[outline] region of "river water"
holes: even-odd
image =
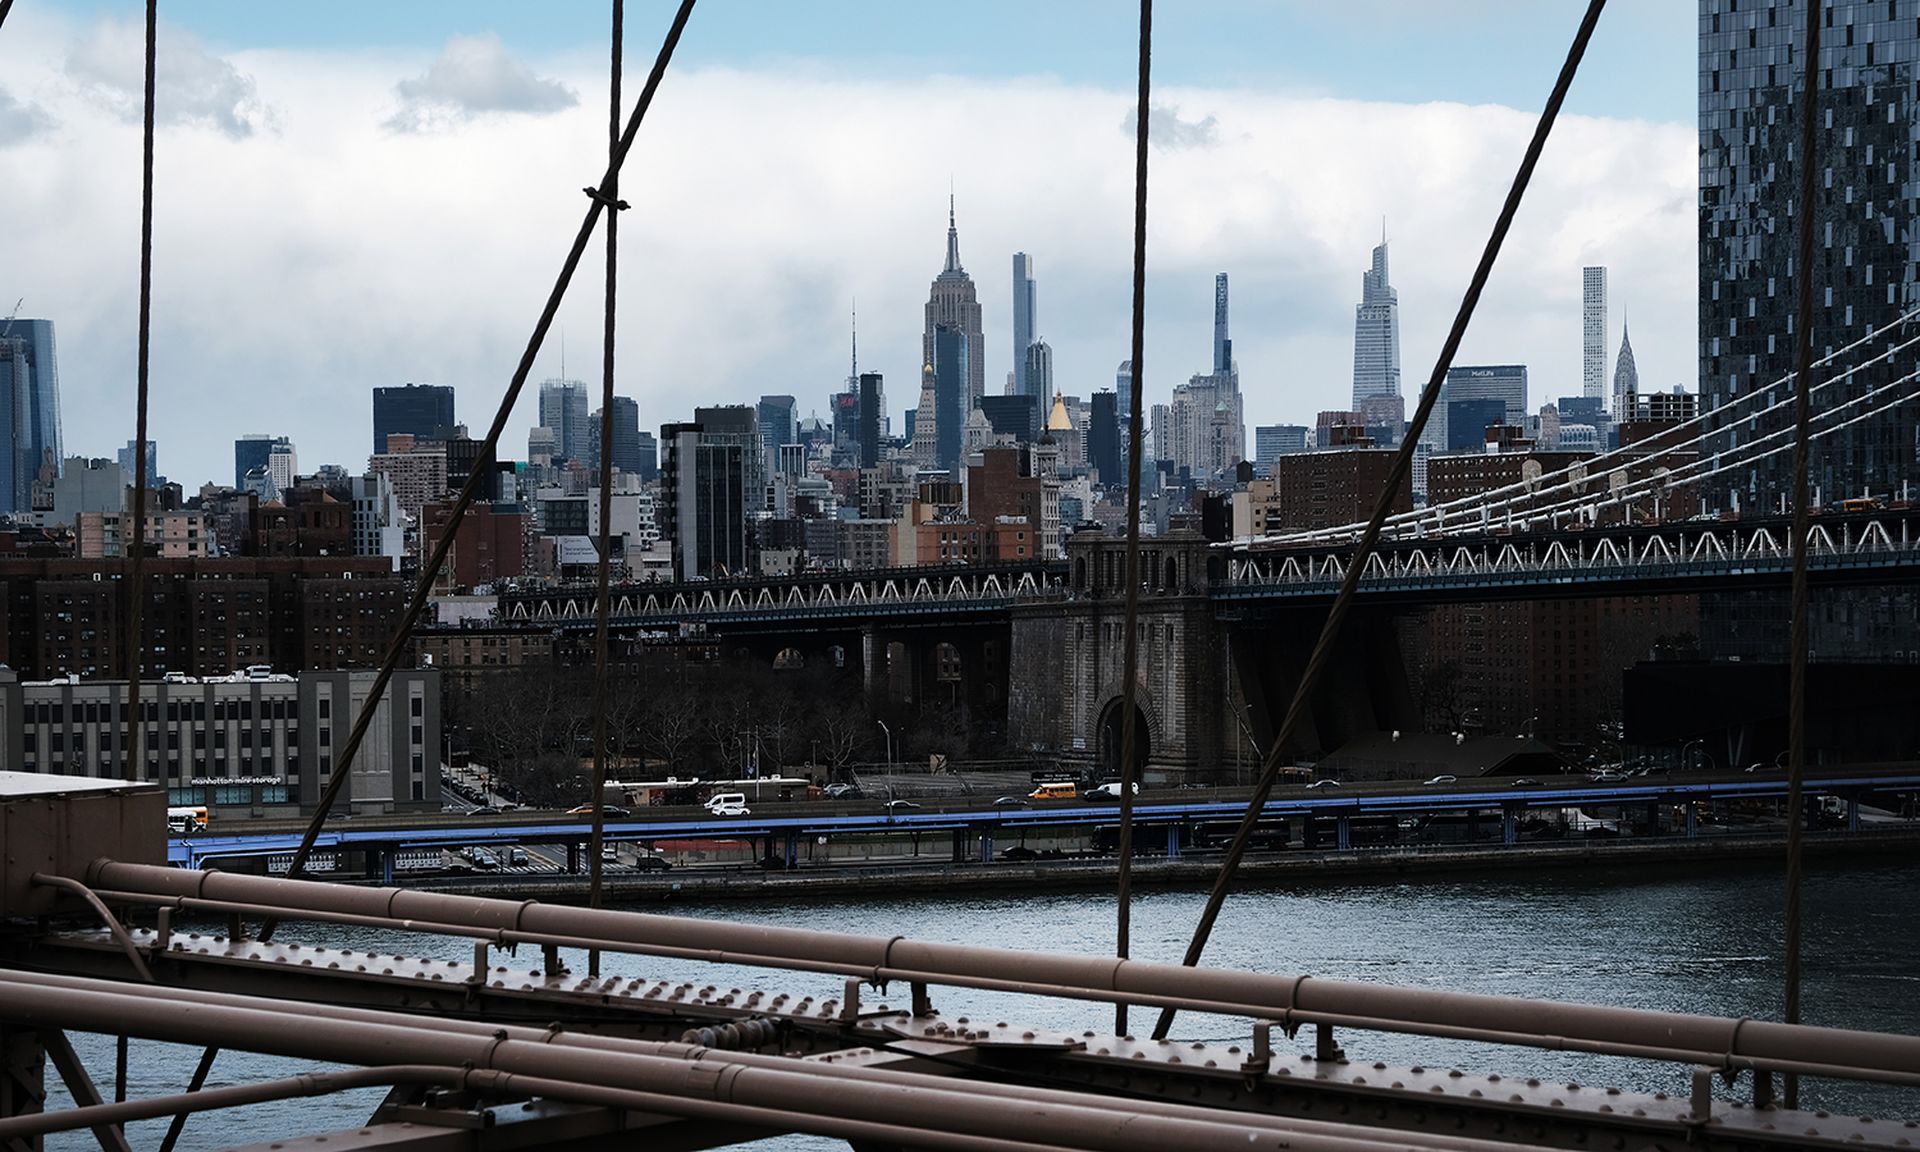
[[[1754,865],[1692,870],[1682,878],[1657,869],[1520,872],[1253,890],[1232,897],[1216,931],[1207,962],[1221,966],[1460,991],[1509,994],[1681,1012],[1777,1019],[1782,1007],[1782,884],[1779,867]],[[1920,864],[1825,865],[1807,880],[1803,1015],[1808,1023],[1918,1034],[1920,1019]],[[1114,928],[1111,896],[1045,893],[1031,896],[668,907],[676,914],[1049,951],[1111,954]],[[1687,1092],[1686,1069],[1575,1054],[1488,1047],[1419,1037],[1342,1033],[1351,1058],[1535,1075],[1649,1091]],[[196,1117],[179,1147],[202,1149],[357,1125],[383,1095],[373,1091]],[[939,1010],[1061,1028],[1111,1030],[1110,1006],[1036,1001],[1003,994],[936,989]],[[603,971],[829,996],[840,991],[834,978],[608,955]],[[1205,898],[1195,891],[1146,891],[1135,896],[1134,956],[1176,962]],[[279,939],[470,960],[469,943],[320,925],[286,925]],[[1920,1093],[1815,1082],[1803,1085],[1803,1106],[1920,1119]],[[131,1097],[180,1091],[198,1051],[136,1042],[130,1064]],[[209,1083],[215,1085],[286,1075],[311,1066],[293,1061],[225,1054]],[[1247,1022],[1185,1014],[1175,1028],[1176,1037],[1247,1043]],[[106,1092],[113,1065],[110,1039],[76,1036],[74,1041]],[[844,1149],[834,1142],[793,1136],[752,1148]],[[157,1148],[164,1122],[131,1128],[133,1147]],[[50,1137],[49,1149],[91,1148],[90,1136]],[[67,1106],[50,1068],[50,1106]],[[538,967],[537,953],[522,952],[516,966]],[[1150,1028],[1150,1014],[1136,1009],[1134,1028]]]

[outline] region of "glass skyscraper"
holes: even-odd
[[[1805,6],[1803,0],[1699,0],[1699,374],[1703,412],[1752,396],[1794,369],[1796,343],[1798,190]],[[1914,220],[1920,177],[1914,162],[1920,10],[1909,0],[1826,0],[1818,66],[1820,122],[1817,138],[1813,336],[1814,357],[1870,337],[1862,349],[1815,373],[1815,386],[1914,334],[1893,324],[1920,304],[1920,243]],[[1867,491],[1886,494],[1915,476],[1920,404],[1899,404],[1841,429],[1844,421],[1873,412],[1913,387],[1891,383],[1920,369],[1920,354],[1910,349],[1814,392],[1810,480],[1826,501]],[[1758,410],[1792,395],[1784,387],[1708,420],[1714,434],[1703,450],[1725,456],[1784,449],[1710,478],[1704,495],[1708,508],[1776,509],[1792,493],[1791,404],[1753,420]]]
[[[0,323],[0,391],[0,513],[23,512],[31,510],[33,484],[43,468],[50,467],[57,478],[64,462],[53,321],[16,318]]]
[[[453,386],[409,383],[400,387],[377,387],[373,389],[373,410],[374,454],[387,452],[387,437],[392,434],[410,434],[421,440],[445,440],[452,437],[455,424],[455,391]]]
[[[1034,341],[1037,316],[1037,292],[1033,272],[1032,258],[1023,252],[1013,254],[1013,368],[1015,380],[1013,395],[1044,395],[1044,391],[1036,392],[1029,386],[1027,374],[1027,350]]]
[[[1607,289],[1607,269],[1602,266],[1589,266],[1582,269],[1582,323],[1583,345],[1582,370],[1582,395],[1592,398],[1604,398],[1607,393],[1607,330],[1608,312]]]
[[[1388,245],[1383,235],[1382,243],[1373,250],[1370,268],[1363,275],[1362,300],[1356,307],[1354,364],[1352,397],[1354,411],[1361,411],[1366,400],[1381,397],[1401,397],[1397,294],[1388,280]]]

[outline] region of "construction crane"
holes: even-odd
[[[0,339],[5,339],[11,328],[17,315],[24,303],[24,297],[16,299],[16,303],[11,311],[0,325]]]

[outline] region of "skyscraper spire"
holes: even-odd
[[[959,258],[955,217],[954,196],[950,189],[949,229],[947,236],[947,249],[944,273],[959,273],[964,271]]]
[[[850,309],[850,333],[851,355],[850,379],[857,382],[858,376],[857,343],[857,298],[852,303]]]

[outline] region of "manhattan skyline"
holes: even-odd
[[[578,213],[579,185],[594,177],[604,116],[603,13],[578,11],[570,51],[518,33],[500,9],[355,53],[319,37],[307,48],[275,19],[258,29],[216,6],[182,7],[161,44],[212,78],[194,99],[163,84],[157,173],[154,431],[184,483],[210,478],[237,433],[298,426],[303,460],[356,463],[371,435],[364,404],[334,405],[337,392],[428,381],[460,389],[462,419],[481,424],[505,383]],[[1051,75],[1005,77],[960,48],[951,76],[860,78],[863,47],[778,63],[727,40],[738,21],[694,15],[688,69],[671,75],[640,138],[624,232],[620,392],[638,400],[643,428],[686,418],[691,407],[789,392],[818,414],[845,377],[845,299],[862,300],[863,366],[893,380],[895,426],[914,396],[931,239],[952,177],[977,266],[1003,269],[1017,250],[1045,269],[1057,387],[1090,396],[1127,352],[1125,273],[1129,216],[1128,61],[1092,77],[1077,58]],[[1171,32],[1152,165],[1145,400],[1157,404],[1208,362],[1206,278],[1223,269],[1235,278],[1236,347],[1249,423],[1298,423],[1346,403],[1351,384],[1352,264],[1392,218],[1406,393],[1423,380],[1543,93],[1519,91],[1562,52],[1578,10],[1566,4],[1513,82],[1509,107],[1447,102],[1496,96],[1429,69],[1425,103],[1394,103],[1326,89],[1283,56],[1266,87],[1183,87],[1178,32]],[[35,276],[2,284],[61,327],[63,404],[100,417],[68,425],[68,452],[107,456],[131,435],[131,394],[138,129],[126,116],[125,66],[138,58],[135,11],[123,6],[19,9],[0,41],[0,151],[25,174],[11,207],[36,226],[0,236],[0,265]],[[1661,251],[1692,242],[1695,161],[1691,100],[1648,122],[1644,96],[1599,80],[1581,88],[1502,260],[1460,360],[1528,363],[1541,395],[1578,392],[1579,299],[1571,268],[1609,264],[1617,300],[1641,315],[1691,317],[1696,270]],[[1686,320],[1644,326],[1638,351],[1649,388],[1693,383],[1694,332]],[[1010,285],[1004,273],[978,278],[989,395],[1011,370]],[[1692,59],[1692,22],[1624,4],[1603,21],[1595,61],[1623,58],[1619,40],[1657,29]],[[598,350],[597,302],[577,289],[533,376],[558,376],[562,345],[586,361]],[[628,70],[643,69],[666,10],[630,6]],[[495,82],[492,102],[435,80],[464,60]],[[944,132],[902,142],[926,98],[941,102]],[[509,453],[538,416],[524,395],[504,438]],[[1308,175],[1280,170],[1274,156],[1300,150]],[[701,162],[690,158],[714,139],[739,142]],[[1009,162],[1047,181],[997,180]],[[1468,32],[1499,15],[1461,14]],[[502,39],[476,24],[499,17]]]

